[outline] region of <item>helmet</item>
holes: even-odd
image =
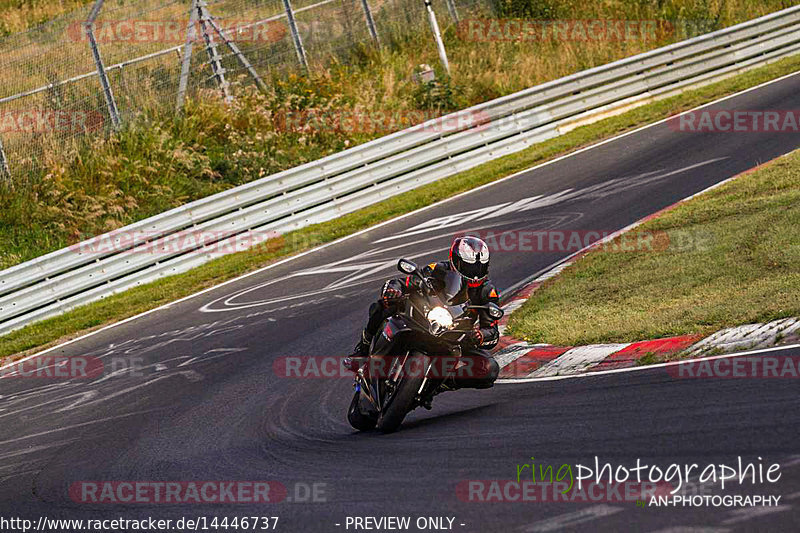
[[[453,269],[466,279],[469,284],[474,286],[479,285],[487,278],[489,266],[489,249],[485,242],[477,237],[469,236],[457,237],[453,242],[450,249],[450,262]]]

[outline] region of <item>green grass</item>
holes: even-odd
[[[0,357],[6,357],[58,343],[91,329],[126,318],[256,269],[276,260],[339,238],[391,218],[498,179],[546,160],[712,100],[798,70],[800,66],[800,56],[796,56],[705,87],[635,109],[621,115],[578,128],[564,135],[432,184],[328,222],[290,233],[250,251],[223,257],[186,273],[148,284],[27,327],[0,338]]]
[[[800,315],[800,151],[796,151],[674,208],[637,228],[636,232],[658,232],[669,236],[669,245],[652,250],[621,252],[602,249],[588,254],[540,289],[509,320],[509,334],[529,341],[566,345],[632,341],[686,334],[709,334],[725,327],[762,322]]]

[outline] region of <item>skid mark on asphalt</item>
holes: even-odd
[[[11,451],[0,454],[0,460],[6,460],[12,458],[30,454],[50,449],[50,448],[62,446],[72,443],[79,439],[67,439],[43,445],[34,446],[20,450]]]
[[[113,393],[100,398],[92,399],[100,394],[96,391],[89,391],[82,393],[82,397],[69,405],[57,410],[56,412],[65,412],[80,407],[89,407],[138,390],[174,376],[182,376],[192,382],[196,382],[203,379],[203,375],[191,370],[187,370],[156,377],[143,382],[117,391]]]
[[[6,408],[0,409],[0,411],[4,411],[0,416],[0,418],[12,415],[18,415],[25,412],[41,407],[46,406],[58,402],[62,402],[68,398],[69,398],[75,395],[69,395],[67,396],[60,396],[54,399],[38,403],[34,405],[10,411],[6,411]],[[30,398],[22,398],[13,403],[17,403]]]
[[[62,427],[10,439],[0,441],[0,445],[10,444],[8,443],[18,442],[34,438],[88,426],[104,423],[109,421],[132,417],[134,416],[154,413],[163,410],[163,408],[159,408],[157,409],[151,409],[120,415],[102,418],[94,420]]]
[[[548,207],[565,202],[585,200],[596,201],[612,195],[618,195],[627,190],[652,184],[663,179],[724,160],[729,157],[718,157],[672,170],[661,169],[618,178],[613,178],[592,186],[576,190],[571,188],[549,195],[537,195],[512,202],[508,202],[465,212],[434,218],[390,236],[374,241],[379,243],[448,228],[455,228],[474,221],[491,219],[511,213],[523,212]]]
[[[792,507],[788,505],[782,505],[775,507],[751,507],[734,510],[730,512],[731,517],[722,521],[721,524],[727,525],[731,525],[759,518],[768,515],[792,510]]]
[[[127,365],[123,368],[116,368],[92,381],[75,381],[43,386],[26,393],[11,395],[4,398],[0,397],[0,418],[25,416],[28,421],[59,413],[70,412],[80,408],[90,407],[139,390],[170,377],[178,377],[194,383],[204,380],[204,375],[189,366],[218,359],[228,355],[247,351],[244,347],[214,348],[196,356],[182,355],[148,364],[140,363]],[[116,389],[125,379],[130,385],[120,389]],[[107,357],[107,353],[100,357]]]
[[[529,533],[538,533],[554,531],[599,519],[621,512],[624,508],[607,505],[596,505],[586,509],[549,518],[524,527],[520,530]]]
[[[364,287],[356,293],[361,294],[370,289],[366,286],[371,284],[380,285],[386,278],[397,274],[395,267],[400,256],[413,260],[447,252],[454,233],[450,230],[446,232],[389,247],[377,247],[322,266],[303,269],[230,293],[202,306],[199,311],[205,313],[226,312],[278,304],[299,299],[295,306],[305,306],[335,299],[333,292],[356,287]],[[583,213],[571,212],[501,221],[492,221],[486,224],[459,228],[460,234],[485,230],[510,231],[523,227],[528,230],[545,231],[582,218]],[[318,288],[282,296],[278,295],[261,299],[240,301],[245,295],[270,287],[279,286],[289,280],[313,276],[320,279]],[[432,241],[442,241],[439,245],[429,246],[420,250],[419,247]],[[339,276],[332,280],[331,276]]]
[[[653,531],[653,533],[727,533],[730,529],[719,527],[708,527],[702,526],[698,527],[694,526],[676,526],[672,527],[669,527],[665,529],[660,529],[657,531]]]

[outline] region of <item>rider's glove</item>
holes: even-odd
[[[476,326],[475,328],[471,330],[466,339],[475,346],[478,347],[482,345],[484,341],[483,335],[479,327]]]
[[[390,280],[385,283],[381,294],[384,306],[387,307],[395,300],[403,296],[402,288],[398,286],[398,282],[395,280]]]
[[[406,279],[406,287],[417,291],[421,291],[425,285],[425,281],[421,278],[417,276],[408,276]]]

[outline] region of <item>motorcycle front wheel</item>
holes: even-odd
[[[390,433],[395,431],[399,428],[408,412],[412,409],[415,399],[424,379],[424,371],[427,367],[429,359],[424,353],[414,352],[407,358],[403,374],[392,395],[388,398],[377,423],[377,428],[384,433]]]

